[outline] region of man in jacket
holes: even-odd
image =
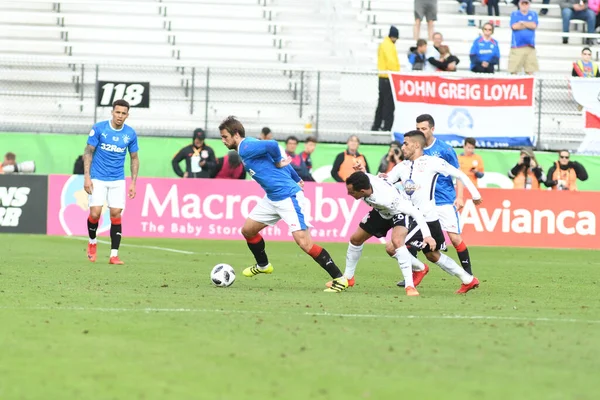
[[[382,130],[385,131],[391,131],[394,119],[394,112],[395,108],[393,95],[388,74],[384,71],[400,71],[400,66],[398,58],[396,46],[395,44],[399,36],[398,30],[395,26],[391,26],[388,37],[384,38],[378,49],[378,58],[379,84],[378,88],[379,92],[379,98],[374,121],[371,130],[376,131]],[[383,129],[381,126],[383,121]]]
[[[576,180],[578,179],[584,181],[588,179],[588,175],[586,170],[581,164],[576,161],[570,161],[570,153],[566,150],[561,150],[559,153],[559,159],[550,167],[545,184],[553,190],[569,190],[573,191],[577,190]]]
[[[205,133],[201,128],[197,128],[193,134],[193,143],[181,149],[172,159],[172,166],[174,171],[179,177],[188,178],[210,178],[214,176],[214,172],[216,168],[216,157],[212,148],[205,144]],[[185,172],[181,169],[179,163],[185,159],[186,168]]]
[[[564,0],[560,3],[562,18],[563,32],[569,32],[570,25],[570,21],[574,19],[585,21],[587,25],[587,33],[595,33],[595,28],[596,14],[587,6],[588,0]],[[585,40],[588,45],[593,45],[593,39],[589,38]],[[568,44],[568,37],[563,37],[563,44]]]

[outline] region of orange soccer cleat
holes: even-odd
[[[88,243],[87,254],[87,256],[90,262],[95,262],[96,260],[97,248],[97,244],[94,244]]]
[[[405,288],[406,294],[408,296],[420,296],[419,292],[417,291],[415,287],[412,287],[410,286]]]
[[[118,256],[113,256],[115,257],[110,257],[109,262],[109,264],[118,265],[123,265],[124,263],[124,262],[120,260]]]
[[[471,283],[467,284],[462,284],[460,288],[454,293],[458,294],[462,294],[466,293],[471,290],[477,288],[479,285],[479,280],[475,277],[473,277],[473,279]]]
[[[348,287],[353,287],[355,284],[355,277],[351,277],[353,278],[348,279]],[[326,284],[326,287],[329,288],[332,286],[332,281],[328,281]]]
[[[429,269],[428,265],[425,264],[425,269],[422,271],[413,271],[413,278],[414,286],[417,287],[428,273],[429,271]]]

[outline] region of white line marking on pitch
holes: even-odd
[[[228,256],[238,256],[241,254],[235,253],[226,253],[204,252],[195,252],[175,249],[156,246],[141,245],[137,245],[124,243],[120,246],[150,249],[157,250],[189,255],[194,254],[205,255]],[[84,237],[72,236],[64,236],[64,238],[79,240],[84,241],[88,241],[89,239]],[[105,240],[97,239],[98,243],[106,244],[110,244],[110,242]]]
[[[207,313],[230,314],[260,314],[319,317],[360,318],[405,319],[451,320],[488,320],[511,321],[551,322],[600,324],[600,320],[587,320],[567,318],[526,317],[467,315],[441,315],[437,316],[433,315],[428,316],[424,315],[366,314],[325,313],[318,313],[306,312],[302,313],[284,312],[240,310],[210,309],[172,308],[113,308],[91,307],[14,307],[0,306],[0,309],[9,310],[52,311],[72,311],[117,313],[131,312],[154,313]]]

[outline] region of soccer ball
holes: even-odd
[[[221,287],[226,287],[230,286],[234,283],[236,276],[233,267],[227,264],[222,263],[216,265],[212,270],[210,275],[212,283],[216,286]]]

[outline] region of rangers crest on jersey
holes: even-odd
[[[126,144],[130,141],[130,137],[126,134],[123,136],[123,140],[124,144]]]

